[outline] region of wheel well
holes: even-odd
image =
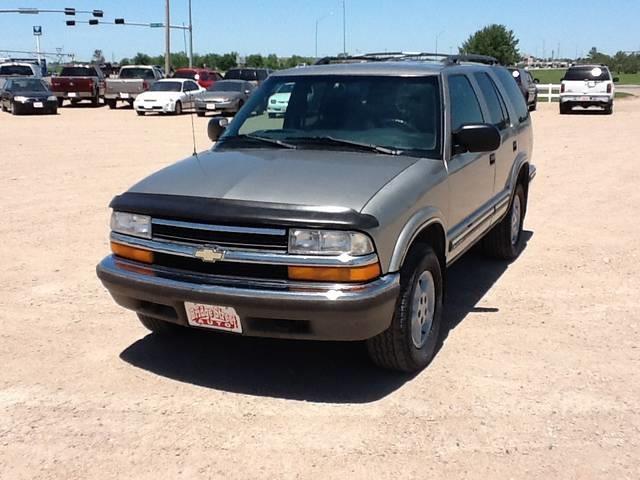
[[[439,223],[433,223],[422,230],[413,240],[408,250],[409,252],[416,244],[427,244],[433,248],[440,262],[443,279],[445,278],[446,264],[446,235],[443,226]]]

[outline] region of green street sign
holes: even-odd
[[[164,24],[162,23],[151,23],[148,25],[152,28],[160,28],[164,27]]]

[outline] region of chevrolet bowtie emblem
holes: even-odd
[[[203,248],[195,252],[194,256],[200,259],[205,262],[214,263],[219,260],[223,259],[225,254],[224,252],[216,249],[208,248]]]

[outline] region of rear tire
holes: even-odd
[[[146,315],[138,314],[138,317],[143,326],[152,332],[156,334],[165,335],[169,335],[178,333],[182,330],[181,326],[152,317]]]
[[[97,107],[99,106],[99,102],[100,98],[98,94],[95,95],[95,96],[91,98],[91,104],[93,107]]]
[[[57,98],[58,107],[63,107],[64,99],[62,98]]]
[[[561,103],[559,109],[560,114],[562,115],[567,114],[571,111],[571,107],[568,106]]]
[[[612,115],[613,113],[613,103],[611,103],[606,106],[604,110],[605,115]]]
[[[511,204],[506,216],[489,232],[483,240],[485,252],[490,256],[500,259],[507,260],[515,260],[522,250],[523,244],[523,224],[525,216],[526,206],[526,198],[523,186],[518,183]]]
[[[138,116],[144,116],[146,112],[137,110],[136,112]]]
[[[203,112],[197,112],[197,116],[200,117],[204,117],[205,115],[205,113]]]
[[[109,108],[110,109],[116,109],[117,105],[117,101],[112,99],[106,99],[105,102]]]
[[[434,250],[426,244],[416,244],[410,251],[400,272],[401,289],[391,324],[387,330],[366,341],[370,358],[377,366],[387,369],[408,372],[418,371],[426,367],[434,357],[437,348],[441,323],[441,314],[443,302],[443,285],[441,265]]]

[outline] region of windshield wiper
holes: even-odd
[[[248,139],[270,144],[278,146],[282,148],[292,149],[296,149],[296,146],[277,139],[251,134],[241,134],[222,139],[224,144],[228,141]]]
[[[390,155],[402,155],[403,150],[394,149],[377,145],[336,138],[331,136],[315,136],[311,137],[287,137],[288,140],[292,140],[315,143],[325,145],[339,145],[353,147],[369,151]]]

